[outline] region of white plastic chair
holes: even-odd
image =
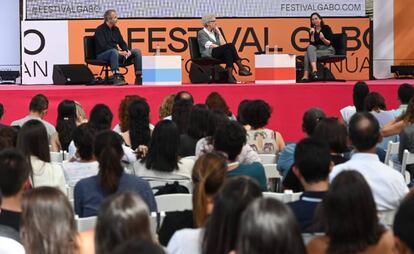
[[[282,178],[278,170],[277,169],[277,164],[263,164],[263,166],[265,170],[266,180],[267,178],[268,189],[272,191],[275,191],[279,192],[281,188],[281,180]]]
[[[276,154],[258,154],[258,155],[260,159],[262,164],[276,164],[277,160]]]
[[[94,216],[81,218],[80,219],[78,215],[75,215],[75,219],[78,231],[78,232],[82,232],[87,231],[91,229],[94,229],[96,224],[97,218],[97,216]]]
[[[389,141],[388,146],[387,144],[387,149],[385,158],[384,163],[390,166],[394,166],[390,164],[392,163],[391,162],[390,159],[392,155],[398,155],[399,151],[399,148],[400,142],[395,142]]]
[[[62,163],[64,160],[64,153],[60,152],[50,152],[51,162]]]
[[[192,192],[192,187],[193,189],[192,182],[189,180],[156,180],[146,179],[150,185],[150,186],[153,190],[154,195],[158,190],[157,187],[165,186],[168,182],[168,184],[173,184],[174,182],[178,182],[178,184],[183,186],[187,188],[191,194]]]
[[[173,194],[159,195],[155,196],[155,200],[157,205],[158,211],[163,212],[181,211],[186,210],[191,210],[193,209],[192,204],[192,194],[178,193],[177,194]]]
[[[263,197],[276,199],[285,203],[293,202],[299,200],[301,195],[302,195],[302,192],[293,193],[292,191],[288,191],[288,190],[284,192],[286,193],[267,192],[263,192]]]
[[[151,231],[154,235],[154,236],[156,235],[158,230],[162,224],[164,219],[166,215],[165,212],[158,212],[160,213],[155,212],[151,212],[150,221]],[[159,218],[159,222],[158,219],[158,217]],[[159,215],[159,217],[158,216],[156,215]]]
[[[392,227],[394,220],[394,218],[396,214],[396,210],[390,210],[388,211],[382,211],[378,212],[378,217],[381,223],[385,225],[386,226],[388,226]]]
[[[404,177],[407,184],[410,182],[410,173],[407,171],[406,170],[407,165],[409,165],[414,164],[414,153],[410,153],[407,149],[405,149],[403,155],[402,163],[401,168],[401,173]]]

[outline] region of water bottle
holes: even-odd
[[[274,54],[278,54],[278,47],[276,44],[274,47]]]
[[[270,53],[269,46],[270,45],[266,45],[265,48],[265,54],[269,54]]]
[[[160,46],[158,45],[156,46],[155,55],[158,56],[160,55]]]

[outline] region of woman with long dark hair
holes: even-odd
[[[99,163],[99,175],[86,178],[81,180],[76,184],[74,192],[76,214],[82,217],[95,216],[102,201],[108,196],[115,193],[130,191],[138,193],[145,200],[151,211],[156,211],[156,206],[154,196],[148,182],[133,175],[126,174],[120,160],[123,156],[122,141],[122,136],[112,131],[108,130],[100,133],[95,137],[94,149],[94,153]]]
[[[134,170],[135,174],[148,180],[191,180],[191,173],[194,162],[192,159],[185,159],[187,158],[180,159],[178,155],[179,139],[179,133],[176,124],[170,120],[162,120],[155,126],[146,156],[140,160],[134,163]]]
[[[135,151],[141,146],[148,146],[150,139],[151,132],[150,127],[150,123],[149,119],[150,109],[148,103],[144,100],[135,100],[131,102],[128,108],[129,123],[128,130],[125,132],[121,133],[122,136],[126,145],[130,147]]]
[[[23,195],[22,206],[22,213],[20,235],[27,254],[79,254],[78,238],[73,210],[67,198],[67,196],[57,189],[52,187],[40,187],[31,190]]]
[[[240,220],[241,221],[238,234],[236,253],[241,254],[306,254],[306,251],[298,224],[292,212],[286,205],[275,199],[269,198],[260,198],[252,202],[243,213]]]
[[[51,163],[50,156],[47,133],[43,123],[37,120],[29,120],[23,125],[18,134],[16,146],[23,154],[32,167],[31,178],[33,187],[48,186],[58,187],[61,191],[66,192],[66,183],[63,171],[62,166],[56,163]]]
[[[334,178],[323,200],[320,212],[317,217],[320,221],[325,230],[326,236],[318,237],[310,242],[307,247],[309,254],[331,254],[354,253],[365,254],[384,253],[382,254],[394,253],[394,242],[392,233],[379,223],[376,205],[370,187],[364,178],[358,171],[343,171]]]
[[[118,193],[110,197],[103,202],[99,210],[96,227],[95,239],[96,247],[95,245],[96,253],[103,254],[108,254],[113,253],[114,249],[126,241],[131,240],[144,240],[152,242],[156,242],[155,241],[151,232],[151,226],[149,210],[145,202],[136,193],[130,192],[123,193]]]
[[[353,90],[353,105],[347,106],[341,109],[340,111],[342,118],[347,126],[352,116],[357,112],[363,112],[364,110],[364,101],[366,97],[369,93],[369,88],[367,84],[363,81],[359,81],[354,85]]]
[[[77,118],[76,111],[76,103],[72,100],[63,100],[58,106],[58,114],[56,124],[56,130],[58,134],[58,142],[52,143],[52,148],[54,151],[58,151],[62,150],[67,151],[70,143],[72,139],[72,134],[76,127],[76,122]]]

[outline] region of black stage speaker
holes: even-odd
[[[82,64],[63,64],[61,65],[54,65],[53,70],[53,83],[56,85],[61,85],[82,84],[89,84],[94,81],[94,76],[90,69],[86,65]]]

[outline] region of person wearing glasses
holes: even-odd
[[[202,17],[202,21],[204,28],[199,31],[197,36],[198,42],[200,49],[200,53],[202,57],[211,57],[223,60],[226,64],[226,68],[228,75],[227,83],[237,83],[237,80],[233,77],[234,63],[236,63],[239,69],[239,76],[249,76],[253,74],[241,63],[241,59],[238,54],[233,44],[226,42],[217,25],[216,17],[213,15],[206,15]]]

